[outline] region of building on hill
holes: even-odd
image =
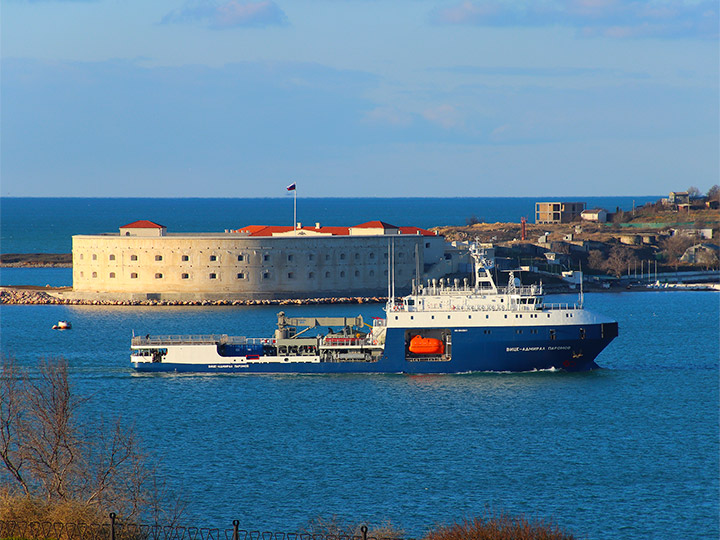
[[[120,227],[119,233],[73,236],[73,294],[86,297],[94,296],[122,300],[186,300],[297,298],[343,296],[375,296],[387,294],[389,258],[394,255],[394,273],[397,293],[408,290],[417,274],[423,279],[456,272],[459,260],[456,253],[449,257],[444,237],[418,227],[399,227],[379,221],[373,221],[350,227],[323,227],[319,223],[306,227],[252,225],[222,233],[168,233],[166,227],[149,221],[138,221]]]
[[[586,202],[537,202],[535,205],[535,224],[569,223],[580,217],[586,206]]]
[[[581,218],[586,221],[596,222],[603,223],[607,222],[607,218],[608,214],[606,210],[601,208],[595,208],[581,211]]]

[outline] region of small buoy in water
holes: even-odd
[[[58,323],[51,328],[53,329],[62,330],[71,329],[72,327],[71,323],[67,321],[58,321]]]

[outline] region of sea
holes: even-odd
[[[1,351],[32,371],[42,358],[67,358],[75,393],[89,398],[82,411],[86,418],[118,418],[132,426],[173,497],[188,503],[183,522],[187,526],[230,528],[236,518],[243,529],[291,532],[321,517],[376,525],[389,522],[414,538],[440,524],[447,524],[492,511],[552,520],[579,538],[606,539],[717,539],[720,535],[720,369],[720,295],[714,292],[658,291],[585,294],[586,308],[616,318],[621,333],[597,359],[600,369],[590,372],[481,373],[445,376],[368,375],[136,375],[129,367],[129,343],[133,334],[223,333],[262,337],[274,330],[277,306],[112,306],[0,305]],[[113,231],[126,222],[150,218],[177,232],[222,230],[254,223],[281,224],[292,219],[292,200],[124,199],[2,199],[2,252],[69,252],[71,234]],[[398,225],[462,224],[472,214],[487,221],[517,221],[523,214],[532,219],[533,199],[326,199],[298,202],[299,220],[341,225],[379,219]],[[284,307],[289,316],[384,315],[380,304]],[[25,278],[38,284],[64,279],[56,269],[2,269],[3,284]],[[604,205],[588,199],[588,205],[628,207],[628,199],[608,198]],[[71,320],[74,329],[60,333],[50,328],[59,320]],[[575,301],[575,295],[557,295],[548,301]]]

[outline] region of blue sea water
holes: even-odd
[[[68,359],[77,393],[92,396],[85,414],[131,421],[172,491],[190,503],[185,523],[230,528],[233,518],[249,529],[292,530],[321,515],[378,523],[389,520],[416,536],[436,524],[481,514],[487,508],[553,519],[582,539],[718,538],[719,481],[718,294],[708,292],[587,293],[587,307],[618,319],[621,335],[597,358],[602,370],[578,374],[556,372],[446,376],[250,376],[136,375],[129,368],[129,343],[132,333],[222,333],[266,336],[275,325],[277,307],[175,307],[1,306],[2,353],[14,355],[22,365],[34,366],[39,358],[61,355]],[[382,316],[381,305],[287,307],[290,316],[345,315]],[[72,331],[60,332],[49,329],[60,318],[73,322]],[[554,297],[557,302],[575,297]]]
[[[70,253],[72,235],[116,232],[121,225],[140,219],[147,219],[167,226],[169,232],[218,232],[253,224],[293,225],[293,199],[289,196],[282,198],[250,199],[211,199],[91,198],[0,198],[0,252],[5,253]],[[444,225],[463,225],[472,215],[487,222],[519,222],[523,215],[533,222],[535,198],[300,198],[297,203],[297,218],[301,223],[334,226],[354,225],[377,219],[399,226],[412,225],[426,228]],[[587,202],[588,207],[620,208],[626,210],[657,200],[659,196],[633,197],[588,197],[571,199]],[[546,198],[549,202],[558,198]]]

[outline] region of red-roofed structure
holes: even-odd
[[[165,236],[167,229],[165,226],[156,223],[148,220],[139,220],[120,227],[120,236]]]
[[[139,220],[120,227],[121,229],[130,228],[155,228],[166,229],[166,227],[164,226],[148,220]]]

